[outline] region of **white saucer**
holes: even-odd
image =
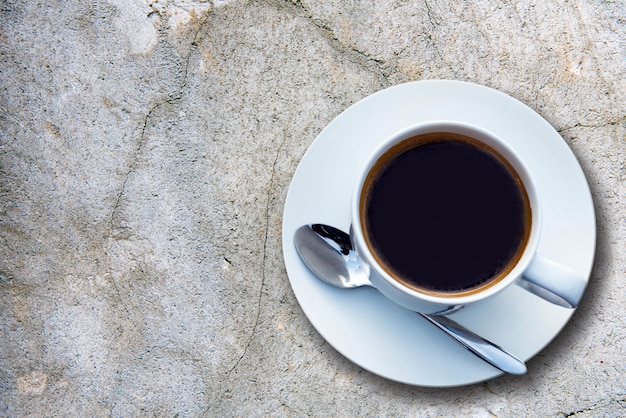
[[[442,119],[467,122],[486,128],[509,142],[527,163],[536,180],[538,191],[545,207],[543,232],[538,251],[589,278],[595,250],[595,218],[592,199],[585,177],[575,157],[559,134],[540,116],[525,105],[503,93],[478,85],[454,81],[421,81],[392,87],[365,98],[343,112],[322,131],[305,154],[293,178],[285,204],[283,224],[283,248],[286,266],[292,288],[304,312],[315,328],[336,350],[361,367],[388,379],[414,385],[436,387],[467,385],[499,376],[501,372],[477,358],[414,313],[397,306],[371,288],[344,290],[334,288],[318,280],[299,259],[293,243],[294,230],[305,223],[324,223],[348,231],[350,224],[350,201],[358,168],[378,142],[401,129],[419,122]],[[470,307],[453,314],[454,319],[525,360],[534,356],[556,336],[574,312],[552,305],[512,285],[503,293],[479,305]]]

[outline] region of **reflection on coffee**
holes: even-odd
[[[379,264],[394,278],[409,287],[422,292],[444,296],[456,296],[478,292],[496,283],[507,275],[521,257],[530,233],[531,213],[528,196],[520,179],[510,164],[497,152],[479,141],[462,135],[447,133],[430,133],[410,138],[391,148],[377,161],[367,177],[361,193],[360,206],[361,220],[367,245]]]

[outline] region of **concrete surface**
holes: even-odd
[[[390,416],[609,417],[626,416],[626,274],[626,3],[622,0],[468,2],[447,0],[355,2],[303,1],[109,0],[0,1],[0,416]],[[529,373],[522,377],[505,376],[474,386],[441,390],[410,387],[388,381],[360,369],[332,349],[309,324],[291,291],[281,252],[281,215],[288,185],[300,158],[322,128],[350,104],[383,88],[407,81],[434,78],[468,80],[499,89],[530,105],[560,132],[580,161],[590,183],[597,211],[598,235],[597,259],[583,304],[557,339],[529,363]]]

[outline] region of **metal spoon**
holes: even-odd
[[[306,265],[315,275],[328,284],[341,288],[351,288],[363,286],[371,286],[369,266],[363,262],[353,249],[349,234],[330,226],[319,224],[301,226],[295,233],[294,241],[298,253]],[[474,333],[444,315],[440,315],[417,313],[451,337],[464,347],[490,364],[504,372],[519,375],[526,373],[527,369],[524,362],[497,345]]]

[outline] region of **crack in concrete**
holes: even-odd
[[[429,33],[425,35],[434,52],[434,53],[449,70],[453,75],[455,72],[450,63],[445,60],[443,55],[439,49],[437,44],[433,40],[433,35]],[[424,4],[426,8],[426,11],[431,28],[434,29],[441,25],[441,21],[435,18],[433,10],[429,1],[428,0],[424,0]]]
[[[558,413],[564,418],[575,417],[580,414],[591,412],[596,412],[600,410],[608,408],[617,403],[626,413],[626,398],[617,399],[601,400],[586,408],[581,409],[567,413]]]
[[[315,18],[310,10],[298,0],[287,1],[283,0],[279,2],[273,1],[268,1],[275,7],[282,10],[289,9],[292,14],[303,18],[310,22],[322,35],[322,37],[328,41],[330,46],[338,53],[349,61],[364,68],[378,77],[382,89],[383,88],[389,87],[393,84],[388,78],[394,73],[398,73],[397,69],[382,59],[371,57],[368,52],[362,51],[353,45],[345,45],[338,37],[330,26],[322,20]]]
[[[36,136],[41,134],[36,132],[23,121],[21,119],[5,110],[3,107],[0,107],[0,112],[4,115],[9,119],[10,119],[17,125],[21,128],[27,131]]]
[[[211,9],[206,11],[204,18],[200,22],[196,30],[190,43],[191,47],[184,59],[183,63],[182,82],[176,91],[170,94],[168,98],[154,105],[147,113],[143,120],[143,125],[139,139],[131,157],[131,162],[123,180],[118,194],[114,203],[109,223],[110,227],[110,236],[113,237],[115,228],[115,219],[121,204],[122,195],[124,195],[127,183],[131,175],[136,169],[142,149],[146,141],[146,131],[148,127],[149,120],[155,111],[160,107],[167,104],[176,104],[182,99],[186,85],[187,87],[188,73],[191,56],[198,44],[198,40],[199,34],[206,23]]]
[[[434,17],[434,14],[431,6],[429,1],[425,0],[424,3],[431,26],[435,27],[439,25],[440,21],[439,23]]]
[[[191,57],[197,45],[199,34],[206,22],[211,9],[208,9],[205,13],[194,34],[190,43],[191,47],[188,52],[183,61],[182,81],[177,90],[169,95],[169,97],[151,107],[144,118],[140,135],[130,159],[130,163],[126,172],[118,193],[116,194],[109,221],[109,225],[108,238],[116,240],[129,238],[121,232],[116,233],[116,230],[125,229],[120,225],[115,225],[122,205],[122,198],[126,191],[127,184],[132,174],[137,168],[142,150],[147,141],[146,134],[149,125],[149,121],[158,108],[165,105],[178,103],[182,98],[184,94],[184,90],[187,85],[188,71]],[[115,288],[117,296],[125,311],[128,319],[131,315],[131,311],[123,295],[118,282],[111,273],[110,259],[108,263],[109,266],[107,276],[111,281]]]
[[[566,131],[578,128],[593,128],[597,129],[602,128],[609,126],[618,126],[618,125],[626,123],[626,118],[625,120],[619,121],[609,121],[601,124],[595,125],[589,124],[577,123],[571,126],[562,128],[557,130],[558,133],[562,133]]]
[[[148,112],[143,121],[143,125],[139,140],[131,157],[131,162],[123,180],[119,191],[116,196],[116,199],[114,203],[109,222],[110,229],[109,233],[112,238],[114,235],[114,230],[116,229],[115,222],[121,203],[121,199],[125,192],[127,183],[132,173],[136,170],[139,157],[145,141],[145,133],[148,125],[148,121],[155,110],[165,103],[159,103],[151,108]]]
[[[253,327],[247,342],[242,353],[235,363],[226,374],[223,382],[229,381],[232,374],[237,368],[246,355],[255,337],[259,323],[263,296],[263,290],[265,286],[267,276],[266,272],[267,254],[269,235],[269,229],[270,209],[272,198],[272,192],[276,171],[276,166],[279,160],[283,148],[286,142],[287,135],[285,135],[277,150],[272,166],[271,176],[268,185],[265,213],[265,224],[264,239],[262,251],[262,274],[257,303],[257,309]],[[218,397],[220,404],[223,397],[223,393],[230,391],[225,387]],[[205,411],[206,414],[211,409],[210,405]]]

